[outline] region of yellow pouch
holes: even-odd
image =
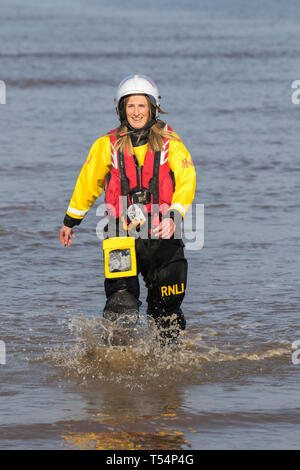
[[[103,240],[104,261],[105,275],[106,278],[113,278],[133,276],[137,276],[137,268],[135,246],[135,237],[115,237]]]

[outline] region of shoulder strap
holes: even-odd
[[[152,177],[149,182],[149,189],[153,197],[153,204],[159,204],[159,172],[160,164],[161,152],[155,152],[153,164],[153,173]]]
[[[149,189],[153,196],[153,204],[159,204],[159,175],[160,165],[162,165],[168,160],[169,144],[169,140],[164,137],[164,146],[162,151],[155,152],[153,164],[153,173],[152,177],[149,182]],[[165,130],[172,131],[172,128],[166,124]]]
[[[125,166],[125,162],[124,153],[119,150],[118,153],[119,168],[121,185],[121,192],[122,196],[127,196],[130,190],[130,186],[128,178],[126,174]]]
[[[111,145],[112,159],[112,164],[116,170],[118,166],[119,167],[119,171],[121,184],[121,195],[126,197],[128,193],[130,188],[129,181],[126,174],[125,167],[125,160],[124,155],[120,150],[116,150],[115,146],[117,141],[118,135],[120,128],[115,128],[117,129],[114,129],[109,132]],[[118,165],[116,164],[116,160],[118,161]]]

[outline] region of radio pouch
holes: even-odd
[[[105,278],[116,278],[132,276],[137,276],[137,267],[135,247],[135,237],[115,237],[103,240],[104,263],[105,271]]]

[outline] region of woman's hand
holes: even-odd
[[[73,232],[72,228],[65,226],[63,226],[60,230],[60,240],[64,247],[65,246],[69,246],[72,244],[72,240],[71,237],[74,238],[75,238],[75,234]]]
[[[153,231],[157,236],[164,239],[168,239],[171,238],[175,231],[176,227],[174,220],[171,218],[166,218],[162,220],[162,221]]]

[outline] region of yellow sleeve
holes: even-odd
[[[193,162],[189,152],[181,141],[173,140],[171,138],[169,148],[169,165],[174,174],[175,182],[175,190],[173,194],[171,206],[170,206],[169,210],[175,209],[179,211],[183,218],[188,210],[193,201],[196,187],[196,174]]]
[[[100,195],[103,189],[105,177],[109,172],[111,168],[111,163],[110,140],[108,136],[104,136],[97,140],[92,146],[84,164],[78,177],[72,197],[67,211],[67,215],[76,219],[83,219],[95,201]]]

